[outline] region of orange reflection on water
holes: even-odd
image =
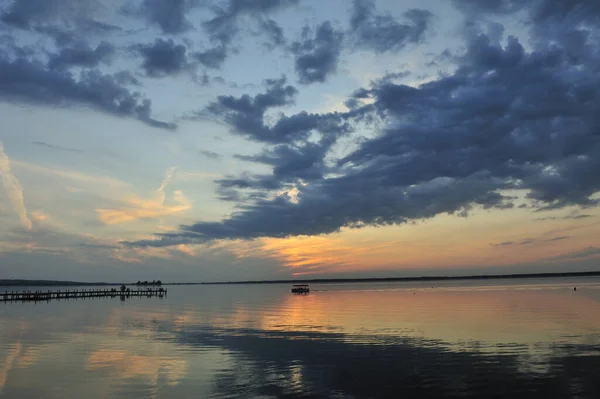
[[[581,288],[577,293],[566,287],[541,290],[513,287],[485,290],[431,288],[393,289],[382,287],[371,290],[337,290],[332,284],[331,291],[315,291],[306,296],[287,296],[277,311],[263,315],[261,324],[263,329],[295,331],[308,329],[325,332],[338,331],[347,333],[389,335],[430,339],[453,343],[471,341],[479,341],[492,344],[503,343],[535,344],[559,341],[568,336],[571,343],[600,330],[600,287]]]
[[[117,375],[120,379],[137,378],[143,378],[154,385],[158,384],[159,377],[165,378],[168,385],[175,385],[185,376],[187,368],[187,364],[185,360],[181,359],[168,359],[155,356],[143,356],[137,355],[121,350],[100,349],[94,352],[88,357],[86,367],[89,370],[95,370],[106,369]]]

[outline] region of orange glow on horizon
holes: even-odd
[[[370,270],[387,270],[484,267],[536,262],[555,262],[552,258],[598,244],[594,237],[600,236],[600,223],[584,219],[576,220],[565,217],[551,217],[546,220],[538,220],[538,214],[522,209],[510,211],[495,211],[475,213],[467,219],[449,215],[441,216],[419,223],[381,227],[369,227],[361,229],[344,229],[339,233],[329,235],[282,238],[264,238],[249,242],[235,242],[228,248],[240,258],[255,257],[265,257],[277,260],[283,267],[293,269],[292,276],[315,275],[340,272],[366,272]]]

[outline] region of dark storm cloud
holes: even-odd
[[[89,68],[98,66],[101,62],[108,62],[110,58],[115,52],[115,47],[111,44],[105,41],[100,42],[94,49],[87,43],[80,41],[61,48],[58,53],[50,55],[48,63],[50,69],[62,69],[74,66],[85,67]]]
[[[400,50],[410,43],[419,43],[423,38],[425,33],[428,29],[433,15],[430,11],[418,9],[413,9],[406,11],[403,15],[405,22],[400,22],[390,15],[377,13],[373,0],[354,0],[352,14],[350,22],[350,35],[356,47],[367,49],[382,53],[390,51],[396,51]]]
[[[575,19],[565,18],[555,28],[573,35],[555,40],[555,32],[543,36],[545,21],[532,20],[536,38],[529,53],[514,36],[498,41],[471,28],[465,36],[465,53],[453,56],[457,66],[454,72],[417,87],[398,84],[389,79],[374,82],[371,87],[355,91],[351,98],[357,102],[347,114],[376,116],[385,122],[375,138],[361,141],[356,150],[324,167],[322,154],[310,147],[307,134],[273,135],[278,125],[292,120],[293,132],[314,132],[316,122],[326,115],[302,113],[278,119],[274,124],[265,125],[264,115],[269,106],[287,104],[290,97],[281,95],[259,107],[255,97],[220,98],[216,114],[239,134],[279,145],[247,160],[265,163],[273,168],[273,175],[226,179],[219,184],[229,189],[232,198],[243,189],[265,194],[254,201],[243,203],[235,213],[220,222],[204,222],[183,226],[179,232],[160,235],[156,241],[145,241],[128,244],[164,246],[185,242],[202,242],[217,239],[244,239],[326,234],[348,227],[378,226],[403,223],[447,213],[465,216],[473,207],[503,209],[512,207],[520,200],[506,194],[508,189],[526,190],[528,202],[534,210],[556,209],[568,206],[588,207],[599,204],[594,195],[600,191],[600,73],[600,50],[595,39],[600,32],[597,26],[580,27]],[[293,187],[298,191],[294,198],[273,195],[277,189]],[[533,2],[529,14],[537,15],[541,2]],[[337,115],[343,119],[352,121],[349,115]]]
[[[110,75],[106,75],[94,70],[87,70],[80,73],[78,78],[66,71],[48,69],[43,63],[22,58],[11,59],[5,54],[0,54],[0,99],[5,101],[65,107],[87,106],[117,116],[135,118],[151,126],[166,129],[173,129],[174,125],[151,118],[151,101],[143,98],[139,93],[130,91],[119,83],[118,79]]]
[[[295,68],[300,83],[305,84],[309,84],[319,82],[323,82],[332,74],[336,73],[344,35],[341,32],[334,29],[330,21],[321,23],[313,32],[308,26],[303,29],[301,41],[296,42],[292,44],[291,50],[295,57]]]
[[[180,73],[189,67],[186,54],[186,46],[182,44],[175,44],[173,40],[164,40],[159,38],[152,44],[134,46],[144,60],[142,66],[148,76],[155,77],[160,77],[168,75],[175,75]]]

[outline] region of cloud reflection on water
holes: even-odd
[[[108,397],[315,398],[480,397],[600,397],[600,284],[577,282],[578,292],[572,292],[572,282],[542,286],[531,281],[528,285],[448,284],[436,286],[393,284],[314,285],[310,296],[292,296],[287,286],[208,286],[171,288],[166,300],[59,302],[9,305],[0,317],[0,384],[6,397]]]

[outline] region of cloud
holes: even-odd
[[[105,41],[100,42],[95,48],[90,47],[88,43],[79,41],[68,46],[60,48],[59,53],[51,54],[48,63],[49,69],[64,69],[74,66],[90,68],[98,66],[101,63],[107,63],[115,52],[115,47],[111,44]]]
[[[175,75],[180,73],[189,68],[186,53],[186,46],[182,44],[175,44],[172,39],[164,40],[159,38],[152,44],[134,46],[144,60],[142,66],[148,76],[153,77],[161,77],[169,75]]]
[[[11,165],[10,160],[4,150],[3,142],[0,142],[0,178],[2,182],[8,198],[11,203],[14,210],[19,216],[21,223],[26,230],[31,230],[32,226],[32,223],[28,216],[24,200],[23,191],[22,187],[19,181],[13,173],[11,169]]]
[[[489,36],[474,26],[464,32],[464,52],[451,55],[455,69],[419,86],[407,86],[383,78],[349,96],[357,102],[348,113],[282,115],[266,124],[265,113],[272,108],[290,104],[295,94],[295,88],[284,89],[284,81],[272,82],[264,93],[239,97],[221,96],[206,111],[231,128],[233,133],[274,145],[258,155],[242,158],[272,166],[273,174],[232,176],[218,182],[220,193],[241,202],[235,213],[219,222],[203,222],[182,226],[180,231],[158,235],[156,241],[145,241],[129,244],[161,246],[224,239],[246,239],[327,234],[350,228],[399,224],[447,213],[465,216],[474,208],[507,209],[521,202],[510,190],[525,190],[533,209],[542,210],[570,207],[591,207],[599,204],[595,194],[600,191],[600,123],[596,115],[600,104],[600,53],[595,39],[600,33],[597,25],[582,26],[568,15],[555,27],[561,32],[573,33],[561,38],[544,30],[548,20],[537,19],[539,3],[528,3],[529,28],[533,35],[528,51],[516,37]],[[353,131],[358,121],[376,121],[367,127],[376,130],[371,138],[358,141],[354,149],[342,155],[334,153],[325,133],[318,128],[318,121],[327,120],[350,123],[347,130]],[[293,196],[276,194],[293,188],[298,191]],[[315,142],[314,132],[321,133]]]
[[[421,42],[426,32],[429,28],[433,15],[430,11],[419,9],[412,9],[405,12],[402,17],[408,22],[404,23],[398,22],[395,18],[388,14],[378,14],[373,0],[354,0],[352,14],[350,22],[350,30],[349,34],[355,47],[369,50],[381,53],[399,51],[409,44]]]
[[[336,72],[342,45],[343,37],[343,33],[334,29],[330,21],[326,21],[321,24],[312,32],[308,26],[303,29],[301,41],[295,42],[291,45],[290,50],[295,56],[295,69],[301,84],[309,84],[319,82],[325,82],[328,77]]]
[[[593,215],[585,214],[581,214],[579,215],[575,215],[570,217],[566,217],[564,218],[577,219],[584,219],[594,217]]]
[[[83,70],[77,79],[71,72],[48,69],[42,62],[29,60],[24,58],[9,59],[6,55],[0,54],[0,100],[50,106],[68,107],[83,106],[88,106],[115,116],[134,118],[150,126],[163,129],[174,129],[176,125],[151,118],[151,101],[145,98],[139,93],[131,91],[121,84],[118,77],[104,74],[96,70]]]
[[[275,21],[271,19],[265,19],[261,21],[260,26],[262,32],[269,40],[266,46],[271,49],[284,45],[286,41],[282,27]]]
[[[525,10],[529,14],[531,21],[537,24],[547,22],[570,21],[568,23],[597,21],[600,17],[600,5],[595,0],[578,0],[562,1],[558,2],[553,0],[531,0],[527,1],[511,0],[484,0],[475,2],[468,0],[450,0],[458,9],[470,13],[509,14]]]
[[[452,3],[458,8],[464,11],[471,12],[480,12],[504,14],[511,13],[524,9],[533,2],[531,1],[509,0],[482,0],[475,2],[467,0],[451,0]]]
[[[31,219],[39,223],[39,222],[43,222],[47,220],[48,219],[48,215],[41,211],[35,211],[31,212]]]
[[[79,149],[76,149],[55,145],[40,141],[33,141],[32,144],[43,147],[49,149],[61,151],[66,152],[81,154],[85,152]]]
[[[559,220],[577,220],[590,218],[595,217],[594,215],[586,214],[571,214],[573,215],[569,215],[562,217],[547,217],[537,218],[534,220],[538,221]]]
[[[186,17],[187,13],[199,4],[198,0],[144,0],[139,7],[124,7],[122,10],[125,15],[142,16],[146,18],[148,22],[159,26],[164,33],[169,34],[177,34],[182,33],[191,28],[191,23]]]
[[[257,1],[235,0],[229,0],[226,6],[216,10],[216,16],[202,24],[212,40],[222,44],[230,44],[239,29],[238,23],[240,18],[247,16],[257,18],[261,18],[275,11],[283,9],[298,4],[299,0],[265,0]],[[271,28],[269,25],[267,22],[267,28]]]
[[[36,25],[54,22],[66,17],[73,18],[84,21],[98,9],[98,4],[97,0],[14,0],[11,4],[0,16],[0,21],[13,26],[24,29],[31,29]]]
[[[587,247],[581,250],[567,253],[556,256],[548,259],[554,261],[575,261],[596,258],[600,256],[600,248],[592,246]]]
[[[118,209],[95,209],[100,221],[109,225],[131,222],[140,219],[158,218],[178,214],[191,209],[191,204],[181,191],[177,190],[174,191],[171,203],[166,203],[167,197],[165,190],[172,181],[176,172],[176,168],[169,168],[166,173],[165,178],[157,190],[153,199],[144,199],[134,196],[125,200],[127,205]]]
[[[271,141],[275,142],[283,139],[274,134],[269,127],[265,125],[263,119],[266,111],[273,108],[285,106],[293,104],[294,98],[298,92],[296,88],[287,84],[286,77],[278,79],[265,80],[266,92],[251,96],[246,94],[238,98],[231,96],[218,96],[216,101],[209,104],[204,112],[198,115],[213,117],[231,127],[233,133],[240,134],[249,138],[260,141]]]
[[[544,240],[548,242],[549,242],[565,240],[570,238],[570,236],[558,236],[560,237],[555,237]]]
[[[223,179],[216,181],[222,188],[238,187],[242,188],[267,189],[277,189],[288,183],[292,184],[300,180],[312,181],[321,179],[329,169],[325,163],[325,157],[337,137],[335,133],[341,134],[345,131],[341,127],[337,132],[333,131],[337,126],[331,126],[331,131],[322,130],[325,138],[317,142],[310,142],[299,145],[291,144],[278,144],[257,155],[249,156],[236,156],[242,160],[265,164],[272,167],[272,174],[260,176],[250,176],[243,178],[235,178]],[[316,124],[315,129],[320,128]]]
[[[234,43],[234,39],[239,33],[243,18],[250,18],[251,22],[255,22],[258,29],[258,33],[266,36],[268,40],[267,47],[272,49],[285,43],[283,31],[276,21],[266,17],[272,13],[298,4],[300,0],[263,0],[259,1],[229,0],[226,5],[213,8],[215,16],[202,24],[206,33],[215,46],[202,52],[196,53],[196,58],[204,67],[215,69],[221,68],[228,57]]]
[[[320,114],[303,111],[288,116],[281,114],[274,117],[266,117],[266,112],[276,108],[292,105],[298,91],[295,87],[286,84],[287,80],[283,77],[279,79],[270,79],[265,81],[266,91],[255,95],[246,94],[240,97],[228,96],[220,96],[206,107],[203,111],[197,112],[195,118],[200,119],[211,119],[230,127],[231,133],[256,141],[271,144],[282,144],[290,146],[296,146],[298,151],[305,151],[308,147],[301,149],[300,147],[307,146],[305,142],[313,133],[318,132],[321,136],[320,145],[324,146],[323,157],[328,148],[333,144],[338,137],[351,131],[350,120],[359,120],[365,117],[363,108],[344,113],[337,112]],[[254,158],[248,157],[244,160],[252,160],[261,162],[267,158]]]
[[[250,239],[262,237],[283,238],[293,236],[327,234],[337,232],[343,227],[358,228],[368,226],[381,226],[408,222],[409,219],[422,219],[429,218],[441,213],[452,213],[461,209],[472,201],[476,202],[498,183],[486,176],[474,177],[468,180],[458,180],[446,178],[440,178],[409,188],[392,188],[379,185],[375,176],[355,175],[326,179],[298,187],[297,203],[283,196],[272,199],[262,199],[244,207],[238,212],[220,222],[200,222],[193,225],[183,226],[181,231],[177,233],[160,234],[158,240],[143,241],[128,244],[146,246],[161,246],[193,242],[203,242],[215,239]]]
[[[117,179],[111,177],[105,176],[88,175],[77,171],[53,168],[46,165],[39,165],[27,162],[19,161],[13,161],[12,165],[17,168],[21,168],[31,172],[38,173],[43,175],[62,178],[68,180],[87,184],[91,187],[105,186],[121,190],[130,188],[129,184]],[[103,191],[107,191],[104,188]]]
[[[200,154],[210,159],[218,159],[222,156],[218,154],[218,153],[206,150],[202,150],[201,149]]]
[[[515,242],[511,241],[507,241],[499,243],[495,244],[491,244],[494,246],[500,246],[498,247],[506,246],[510,246],[515,245]]]
[[[193,57],[202,65],[207,68],[214,69],[220,69],[223,65],[228,55],[227,49],[225,45],[219,45],[209,49],[202,52],[197,52],[193,54]]]
[[[559,241],[571,238],[571,236],[557,236],[559,237],[546,238],[548,239],[539,238],[535,239],[531,238],[519,241],[518,242],[514,241],[507,241],[494,244],[489,244],[497,247],[502,247],[518,245],[527,245],[535,243],[544,242],[552,242]]]

